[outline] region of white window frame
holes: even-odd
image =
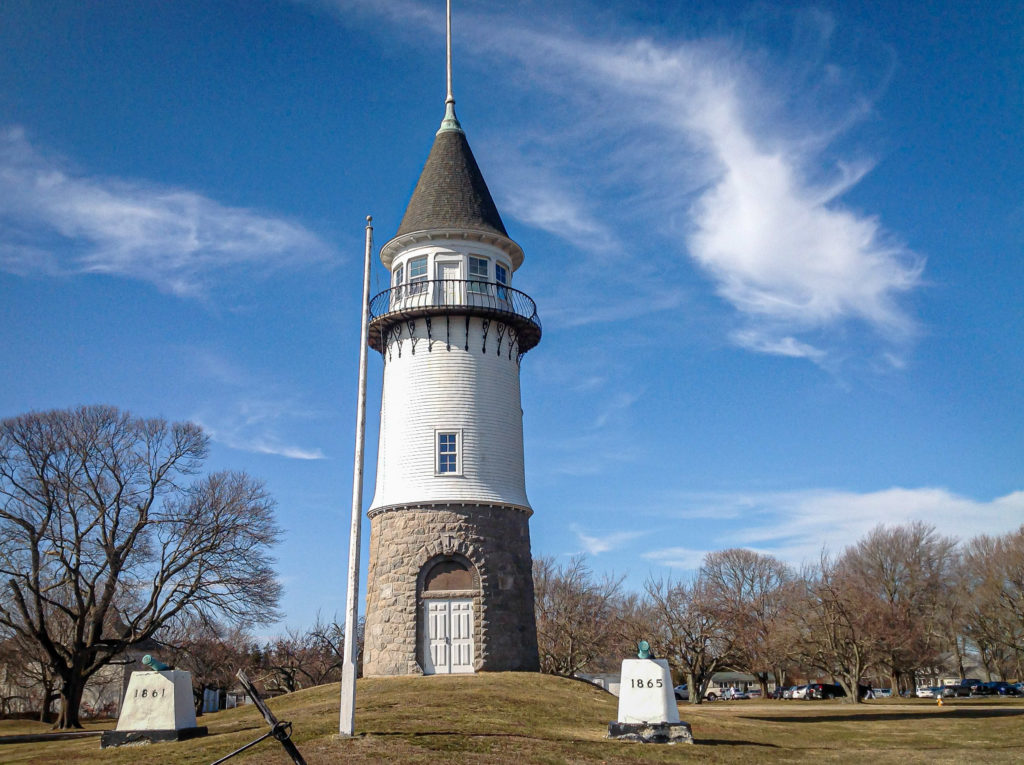
[[[392,288],[389,299],[391,304],[392,309],[402,301],[404,290],[402,284],[404,273],[404,264],[400,264],[396,266],[392,275]]]
[[[490,270],[489,259],[479,255],[469,254],[467,264],[468,292],[480,294],[486,294],[489,290],[488,286]],[[474,261],[483,264],[483,274],[473,274]]]
[[[414,257],[409,259],[406,264],[408,267],[407,272],[408,294],[421,294],[425,289],[425,283],[429,278],[429,257],[425,255]],[[413,264],[418,265],[423,263],[423,271],[422,275],[413,276]]]
[[[498,286],[497,293],[498,298],[502,300],[507,300],[508,296],[507,288],[509,285],[509,278],[510,270],[506,264],[499,261],[495,261],[495,282]],[[504,273],[504,281],[499,276],[499,270]]]
[[[461,429],[439,428],[434,430],[434,468],[435,476],[444,477],[460,477],[463,473],[463,434]],[[455,462],[454,471],[441,471],[441,436],[454,436],[455,440],[454,448]]]

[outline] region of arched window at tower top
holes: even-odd
[[[428,592],[458,590],[467,590],[474,589],[474,580],[473,573],[467,565],[459,560],[449,559],[444,559],[433,565],[425,576],[423,589]]]

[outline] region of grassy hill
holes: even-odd
[[[731,702],[681,707],[682,717],[692,724],[696,746],[641,745],[604,740],[608,722],[616,717],[617,699],[582,682],[534,674],[495,673],[482,675],[359,680],[355,738],[338,739],[339,686],[323,686],[279,697],[270,703],[276,715],[293,723],[293,737],[308,763],[564,763],[696,762],[725,763],[797,762],[1007,763],[1024,761],[1024,701],[960,700],[940,708],[926,701],[877,701],[855,707],[835,702]],[[209,737],[184,743],[100,750],[98,738],[71,741],[0,745],[0,763],[83,765],[94,763],[208,764],[262,734],[267,728],[253,706],[203,716],[201,723],[211,728]],[[276,742],[267,740],[230,763],[289,763]],[[40,724],[0,721],[0,735],[47,730]]]

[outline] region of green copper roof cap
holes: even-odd
[[[438,133],[449,131],[463,132],[461,125],[456,117],[454,105],[454,99],[446,100],[445,107],[445,114],[440,126]]]

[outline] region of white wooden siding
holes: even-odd
[[[432,320],[433,349],[429,350],[425,320],[415,320],[415,354],[406,324],[401,341],[400,358],[396,341],[386,350],[376,484],[372,508],[416,502],[505,503],[529,507],[525,486],[519,370],[514,347],[510,359],[507,333],[498,352],[497,322],[491,321],[484,353],[481,318],[470,319],[469,350],[465,350],[466,334],[465,316],[453,316],[450,321],[451,350],[446,349],[445,317]],[[460,431],[460,476],[436,475],[436,430]]]

